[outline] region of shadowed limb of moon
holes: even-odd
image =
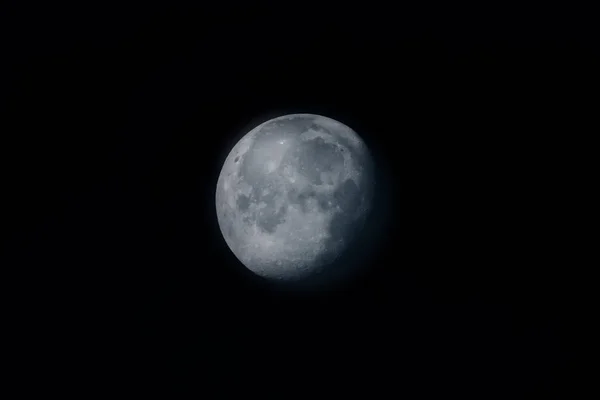
[[[343,274],[344,267],[334,265],[346,251],[365,221],[371,208],[374,184],[373,165],[369,152],[361,138],[349,127],[330,118],[311,114],[293,114],[272,119],[258,126],[245,135],[233,148],[225,161],[217,182],[216,207],[219,225],[225,240],[236,257],[252,272],[271,281],[286,282],[301,282],[316,281],[337,271]]]

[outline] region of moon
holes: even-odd
[[[371,208],[374,185],[373,163],[366,145],[356,132],[342,123],[330,118],[313,114],[290,114],[271,119],[259,125],[243,136],[230,152],[221,170],[216,187],[216,209],[220,230],[228,246],[240,262],[255,274],[270,281],[299,282],[324,273],[347,250],[366,221]]]

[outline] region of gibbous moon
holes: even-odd
[[[346,251],[363,225],[370,211],[374,186],[373,165],[368,149],[360,137],[348,126],[327,117],[310,114],[293,114],[275,118],[261,124],[246,134],[232,149],[225,161],[218,179],[216,191],[216,208],[220,229],[227,244],[237,258],[250,270],[259,276],[272,281],[297,282],[322,274]]]

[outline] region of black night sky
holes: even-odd
[[[176,395],[233,396],[239,394],[350,394],[373,399],[388,395],[410,398],[497,398],[572,397],[581,379],[574,369],[575,271],[581,263],[571,229],[580,188],[576,170],[585,168],[586,158],[579,155],[590,132],[592,81],[600,66],[592,15],[547,6],[540,8],[464,7],[428,4],[377,7],[374,2],[326,6],[322,3],[290,2],[206,5],[202,2],[120,5],[9,3],[1,8],[0,143],[3,209],[2,265],[9,349],[16,353],[11,369],[23,391],[40,390],[50,393],[135,393],[164,391]],[[354,247],[352,257],[364,256],[367,272],[337,289],[317,294],[272,292],[250,274],[228,249],[218,228],[214,202],[216,180],[225,157],[241,134],[272,116],[297,112],[322,114],[346,123],[364,138],[378,166],[376,204],[365,239]]]

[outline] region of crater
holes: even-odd
[[[327,211],[333,208],[334,206],[331,196],[323,194],[317,194],[316,198],[320,208],[324,211]]]

